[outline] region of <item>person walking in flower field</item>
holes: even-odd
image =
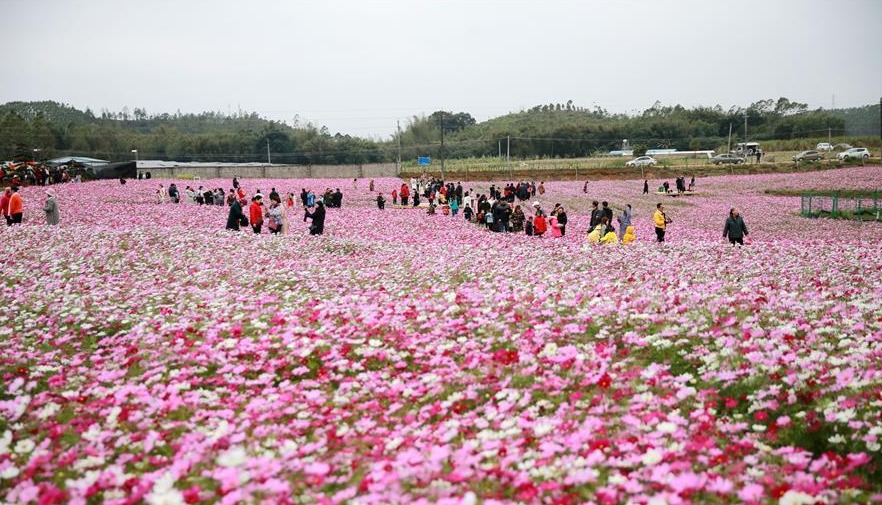
[[[735,244],[744,245],[744,237],[748,235],[748,230],[739,212],[736,208],[731,208],[728,216],[725,222],[723,233],[723,238],[728,238],[730,243],[734,245]]]

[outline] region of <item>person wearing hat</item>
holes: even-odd
[[[45,191],[47,198],[43,208],[46,218],[46,225],[58,225],[60,220],[59,215],[59,211],[55,193],[55,191],[50,188]]]
[[[251,198],[251,203],[249,206],[249,215],[251,227],[255,234],[260,234],[263,222],[263,213],[262,195],[258,194]]]
[[[543,211],[539,202],[535,200],[532,204],[532,205],[534,209],[534,215],[538,215],[545,216],[545,212]]]

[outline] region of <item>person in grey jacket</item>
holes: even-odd
[[[728,238],[731,244],[735,244],[744,245],[743,238],[748,235],[748,230],[740,214],[736,208],[731,208],[723,230],[723,238]]]
[[[619,224],[618,237],[621,243],[624,233],[628,226],[631,226],[632,208],[630,204],[628,204],[621,214],[617,219]]]
[[[59,210],[54,189],[46,189],[47,198],[43,208],[46,218],[47,225],[58,225],[60,220]]]

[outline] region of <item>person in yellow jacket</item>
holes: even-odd
[[[636,239],[636,235],[635,230],[633,226],[628,226],[623,236],[622,240],[622,244],[629,244],[633,243]]]
[[[654,220],[655,230],[657,238],[657,242],[661,243],[665,241],[666,225],[673,221],[664,214],[664,206],[661,202],[657,204],[657,209],[654,214]]]
[[[609,231],[601,238],[600,242],[604,244],[618,244],[619,242],[617,234],[613,231]]]

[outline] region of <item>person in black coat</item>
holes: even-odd
[[[230,208],[226,225],[226,229],[230,230],[239,231],[240,229],[240,224],[244,221],[247,225],[247,219],[242,210],[241,204],[238,200],[234,200],[230,206]]]
[[[744,245],[743,238],[748,235],[748,230],[740,214],[736,208],[731,208],[725,223],[723,233],[723,238],[728,238],[731,244],[735,244]]]
[[[316,203],[316,207],[314,211],[310,212],[309,209],[304,207],[305,217],[311,219],[310,231],[310,235],[323,235],[325,216],[325,207],[323,202],[320,198]]]
[[[607,222],[611,224],[613,221],[613,210],[609,206],[608,201],[603,201],[601,205],[602,205],[602,216],[607,217]]]
[[[598,207],[598,203],[596,200],[592,202],[592,208],[590,216],[589,229],[592,230],[600,223],[600,220],[604,213]]]

